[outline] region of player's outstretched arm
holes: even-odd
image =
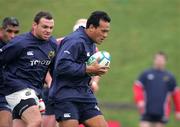
[[[133,86],[134,98],[135,102],[140,113],[141,115],[144,111],[145,106],[144,95],[144,91],[143,87],[139,81],[136,81]]]
[[[172,95],[175,108],[175,115],[176,119],[180,121],[180,88],[179,87],[175,87],[177,88],[173,91]]]

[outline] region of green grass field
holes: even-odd
[[[151,66],[153,54],[159,50],[164,51],[169,55],[168,69],[172,71],[177,78],[178,82],[180,82],[180,67],[179,69],[180,61],[180,51],[178,51],[180,47],[180,0],[15,0],[0,0],[0,19],[6,16],[14,16],[18,17],[21,23],[21,31],[24,32],[30,30],[33,18],[35,13],[41,10],[46,10],[53,13],[55,21],[55,25],[54,36],[59,37],[64,36],[71,32],[74,24],[77,19],[82,17],[87,18],[92,11],[97,10],[106,10],[112,18],[111,29],[108,39],[98,48],[101,50],[106,50],[110,52],[112,56],[111,68],[108,74],[103,77],[100,83],[100,90],[97,94],[98,99],[102,102],[119,103],[133,103],[132,90],[132,84],[142,70]],[[139,117],[136,110],[113,110],[102,108],[107,119],[114,119],[120,121],[123,127],[138,127],[138,121]],[[167,127],[179,127],[180,123],[175,121],[173,115]]]

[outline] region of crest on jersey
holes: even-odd
[[[164,76],[163,79],[163,81],[167,82],[168,80],[169,82],[169,76]]]
[[[55,51],[50,51],[48,55],[48,58],[51,59],[55,56]]]
[[[28,90],[25,94],[26,96],[30,96],[31,94],[30,90],[29,92]]]

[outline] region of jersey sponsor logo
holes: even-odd
[[[67,50],[65,50],[64,53],[68,54],[72,54]]]
[[[98,110],[99,112],[100,110],[100,109],[96,104],[94,108]]]
[[[71,113],[64,113],[64,118],[70,118],[71,117]]]
[[[33,51],[28,51],[27,54],[29,56],[33,56],[34,55]]]
[[[30,62],[31,66],[38,65],[50,65],[51,61],[49,60],[31,60]]]
[[[55,51],[50,51],[48,55],[49,60],[50,59],[54,58],[55,55]]]
[[[149,80],[153,80],[154,79],[154,75],[152,74],[148,74],[147,77]]]

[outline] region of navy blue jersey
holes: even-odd
[[[150,70],[147,70],[143,73],[140,76],[138,80],[140,81],[144,89],[146,107],[145,109],[145,113],[155,115],[164,115],[166,107],[165,107],[168,100],[168,96],[170,92],[174,91],[175,88],[177,84],[176,85],[176,81],[174,77],[171,73],[164,70],[165,71],[153,69],[148,69]]]
[[[2,77],[2,72],[3,66],[0,66],[0,90],[1,88],[2,84],[1,86],[3,80]],[[8,43],[6,43],[0,39],[0,51],[1,49],[1,48],[7,44]]]
[[[1,48],[7,44],[0,39],[0,48]]]
[[[72,33],[63,39],[59,46],[57,53],[53,75],[53,79],[52,86],[50,90],[49,96],[53,99],[58,101],[62,101],[66,100],[80,102],[96,102],[96,99],[94,95],[89,86],[89,82],[92,78],[87,74],[86,73],[86,66],[85,62],[87,61],[90,56],[96,52],[96,47],[94,43],[87,35],[83,27],[80,27],[78,30]]]
[[[52,37],[47,41],[38,39],[30,32],[29,32],[16,37],[16,38],[12,39],[10,43],[9,43],[1,49],[0,56],[0,64],[1,66],[5,65],[5,67],[3,70],[3,88],[0,89],[0,93],[7,95],[9,94],[25,88],[30,88],[34,89],[37,93],[40,93],[44,83],[44,79],[46,74],[48,70],[51,66],[54,59],[56,48],[56,40]]]

